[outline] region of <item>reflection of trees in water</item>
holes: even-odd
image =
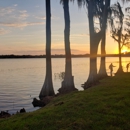
[[[59,73],[54,73],[54,80],[60,79],[62,82],[65,76],[65,72],[61,72]]]

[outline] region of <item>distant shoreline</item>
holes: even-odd
[[[12,55],[0,55],[0,59],[11,59],[14,58],[12,59],[17,58],[15,59],[22,58],[46,58],[46,55],[16,55],[10,54]],[[119,55],[117,54],[109,54],[103,55],[103,56],[99,54],[99,55],[94,56],[97,57],[101,57],[105,56],[106,57],[119,57]],[[85,54],[81,55],[73,55],[70,57],[75,58],[90,57],[90,54]],[[65,58],[65,55],[52,55],[51,58]],[[120,56],[125,57],[130,57],[130,53],[126,54],[123,54]]]

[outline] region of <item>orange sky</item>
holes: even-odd
[[[0,25],[0,55],[5,54],[12,54],[25,55],[23,54],[40,55],[45,54],[45,46],[46,42],[45,31],[45,24],[46,20],[45,15],[45,4],[43,0],[35,1],[37,0],[32,0],[30,5],[30,1],[26,1],[26,7],[24,3],[24,2],[13,0],[15,1],[5,0],[7,1],[2,1],[0,7],[0,18],[1,16]],[[87,11],[85,7],[80,9],[78,7],[76,2],[74,3],[70,2],[70,17],[71,23],[70,34],[70,38],[71,48],[72,54],[84,54],[89,53],[89,31],[87,15]],[[63,6],[58,3],[60,2],[56,0],[52,0],[51,3],[52,19],[52,23],[51,27],[52,31],[52,54],[64,54],[64,23]],[[118,53],[118,44],[111,38],[110,37],[109,30],[107,33],[106,48],[106,52],[107,54],[114,53]],[[100,55],[100,44],[99,46],[98,52]]]

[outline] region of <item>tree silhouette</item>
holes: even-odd
[[[104,19],[104,21],[101,20],[100,23],[101,25],[102,23],[102,31],[101,46],[101,59],[100,66],[98,74],[98,78],[101,79],[107,76],[106,69],[106,65],[105,61],[106,63],[105,59],[107,59],[105,57],[106,53],[105,49],[106,41],[106,34],[107,24],[108,14],[110,11],[110,0],[106,1],[105,3],[106,4],[102,3],[101,10],[102,13],[99,13],[99,14],[101,18],[100,19]],[[105,11],[104,8],[107,8]],[[103,15],[100,15],[101,14]]]
[[[46,75],[45,80],[43,86],[39,95],[40,100],[41,99],[46,96],[53,96],[54,94],[54,92],[52,80],[52,73],[51,58],[51,11],[50,0],[46,0]]]
[[[70,22],[69,7],[69,0],[62,0],[61,1],[62,5],[63,3],[64,16],[65,24],[64,35],[65,51],[65,74],[63,82],[62,80],[62,85],[60,89],[58,90],[60,94],[61,93],[65,93],[70,92],[78,89],[76,89],[74,83],[74,79],[72,75],[72,64],[71,57],[70,42]],[[74,1],[72,0],[70,0],[70,1]]]
[[[102,39],[102,45],[101,50],[105,55],[105,40],[106,30],[106,26],[108,11],[110,4],[110,0],[83,0],[83,1],[79,0],[79,5],[80,5],[84,2],[86,3],[86,6],[88,10],[88,19],[89,23],[90,41],[90,70],[88,79],[84,84],[83,88],[86,89],[90,87],[94,84],[98,82],[97,67],[97,51],[99,43]],[[101,69],[99,74],[102,75],[106,75],[105,62],[105,57],[102,58],[102,62],[103,64],[101,66],[105,67]],[[95,25],[95,19],[98,19],[99,23],[99,28],[97,29]]]
[[[114,4],[111,8],[112,13],[111,14],[112,18],[111,16],[111,29],[112,37],[118,44],[119,58],[119,67],[117,73],[122,73],[123,71],[121,57],[121,50],[123,46],[122,41],[122,37],[124,40],[124,37],[122,33],[123,27],[123,22],[124,16],[123,12],[119,3],[117,1],[117,4]]]
[[[127,16],[125,22],[125,26],[126,24],[124,31],[125,29],[125,33],[126,34],[122,35],[122,42],[123,46],[125,46],[129,48],[130,50],[130,15],[128,15]],[[130,8],[126,8],[126,12],[129,14],[130,12]]]

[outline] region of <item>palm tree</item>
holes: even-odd
[[[108,9],[110,5],[110,0],[78,0],[79,5],[81,6],[81,5],[84,1],[88,10],[88,18],[89,24],[90,40],[90,70],[88,79],[84,84],[83,88],[86,89],[90,87],[94,84],[98,82],[97,67],[97,52],[99,43],[102,39],[102,53],[105,53],[105,42],[106,24],[107,19]],[[98,18],[99,20],[100,29],[97,31],[94,24],[94,18]],[[106,76],[105,63],[104,57],[102,58],[103,64],[101,65],[105,68],[99,71],[101,72],[99,73],[104,72]]]
[[[65,73],[64,80],[62,82],[62,87],[58,90],[60,94],[61,93],[65,93],[70,92],[78,89],[76,89],[74,83],[74,79],[72,75],[72,66],[71,57],[70,42],[70,20],[69,9],[69,0],[64,0],[59,1],[63,4],[64,15],[65,25],[64,34],[65,50]],[[70,0],[71,1],[72,1],[74,0]]]
[[[101,9],[103,13],[103,15],[102,15],[104,18],[103,24],[101,21],[100,24],[101,22],[103,27],[102,28],[102,32],[101,47],[101,59],[100,66],[98,74],[98,78],[101,79],[107,76],[106,69],[106,63],[105,59],[107,59],[105,57],[106,53],[105,49],[106,41],[106,35],[107,23],[108,15],[110,7],[110,0],[106,1],[105,5],[103,5]],[[109,10],[104,10],[104,8],[107,8]]]
[[[39,95],[40,100],[41,99],[46,96],[53,96],[54,94],[54,92],[52,80],[52,73],[51,58],[51,13],[50,0],[46,0],[46,75],[45,80],[43,86]]]
[[[87,1],[85,2],[87,2],[88,10],[88,18],[89,24],[90,40],[90,68],[88,80],[86,81],[84,85],[84,89],[85,89],[92,86],[92,85],[98,81],[97,78],[97,59],[96,57],[97,53],[98,45],[101,39],[101,33],[100,31],[98,32],[95,31],[94,22],[95,13],[94,10],[96,5],[94,4],[96,4],[95,1],[91,0]]]

